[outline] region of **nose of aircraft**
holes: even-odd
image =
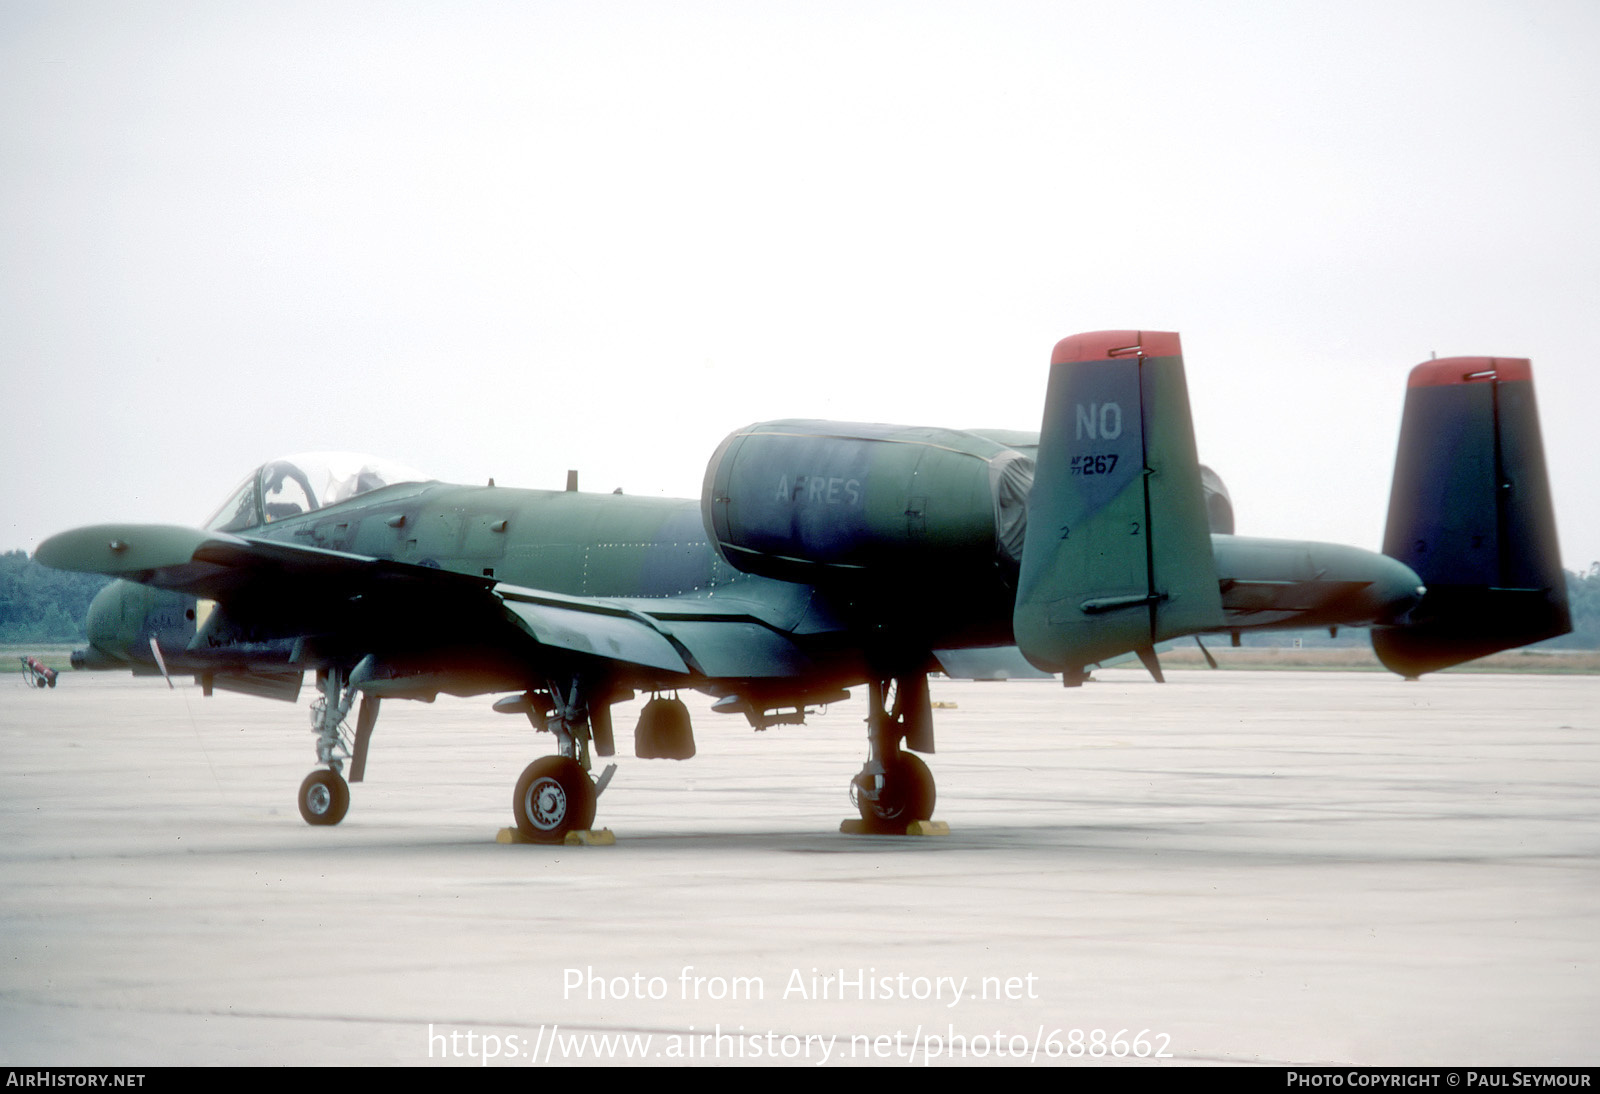
[[[73,651],[71,661],[74,669],[108,668],[125,665],[129,658],[127,637],[123,633],[124,599],[132,586],[123,581],[114,581],[98,592],[91,602],[85,621],[89,644],[85,649]]]

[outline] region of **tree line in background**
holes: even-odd
[[[0,643],[72,643],[86,640],[84,624],[88,606],[93,597],[110,579],[100,576],[55,570],[36,564],[24,551],[14,550],[0,556]]]
[[[84,622],[90,600],[109,581],[104,577],[53,570],[36,564],[24,551],[16,550],[0,555],[0,643],[71,643],[85,641]],[[1600,561],[1581,573],[1567,571],[1568,589],[1573,619],[1573,633],[1544,644],[1554,648],[1600,649]],[[1360,631],[1343,631],[1332,643],[1342,644],[1348,634],[1352,642],[1365,641]],[[1272,645],[1292,641],[1292,636],[1262,634],[1251,638],[1272,640]]]
[[[1568,648],[1600,649],[1600,562],[1593,562],[1583,574],[1568,572],[1568,591],[1573,620],[1573,634],[1552,641],[1552,645],[1569,641],[1573,644]]]

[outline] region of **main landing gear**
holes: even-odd
[[[615,754],[609,705],[591,702],[591,692],[575,678],[567,688],[550,681],[547,695],[530,693],[527,698],[527,713],[536,729],[547,729],[556,736],[559,754],[534,761],[520,774],[513,796],[513,811],[517,828],[524,839],[544,843],[562,843],[569,832],[589,829],[593,825],[598,799],[617,767],[609,764],[597,782],[589,777],[590,745],[603,758]]]
[[[918,757],[901,749],[901,744],[920,751],[933,753],[932,713],[925,672],[869,682],[868,726],[869,756],[860,773],[851,782],[851,794],[868,831],[887,834],[904,834],[911,823],[931,819],[936,797],[934,778],[925,763]]]
[[[299,787],[297,802],[302,819],[314,826],[336,825],[346,816],[350,802],[350,788],[343,775],[346,759],[350,762],[350,782],[362,782],[370,736],[377,720],[380,701],[376,696],[362,695],[355,732],[350,734],[346,720],[361,681],[368,677],[370,659],[365,659],[347,675],[338,666],[332,666],[317,675],[323,695],[312,704],[311,713],[313,732],[317,734],[316,749],[318,762],[327,766],[311,771]]]

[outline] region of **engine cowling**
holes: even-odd
[[[726,438],[708,464],[701,507],[709,536],[729,564],[744,572],[808,583],[852,576],[899,580],[968,565],[1001,565],[1014,570],[1020,558],[1033,460],[1015,448],[975,433],[947,429],[808,420],[786,420],[751,425]]]
[[[1208,466],[1200,464],[1201,483],[1205,501],[1209,532],[1216,534],[1234,534],[1235,522],[1231,497],[1222,479]]]

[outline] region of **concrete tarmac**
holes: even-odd
[[[631,758],[636,703],[616,708],[621,766],[598,811],[619,842],[600,849],[496,844],[518,772],[551,743],[482,699],[384,704],[367,775],[342,826],[314,830],[300,821],[293,798],[314,757],[306,707],[117,676],[66,673],[53,691],[0,685],[0,1059],[7,1065],[615,1063],[1052,1063],[1136,1061],[1170,1064],[1595,1065],[1600,1048],[1600,678],[1454,675],[1409,684],[1380,673],[1176,672],[1161,686],[1130,670],[1109,670],[1076,692],[1048,683],[934,683],[939,753],[931,758],[948,838],[841,836],[849,780],[866,754],[861,698],[797,726],[756,733],[691,696],[700,755],[685,763]]]

